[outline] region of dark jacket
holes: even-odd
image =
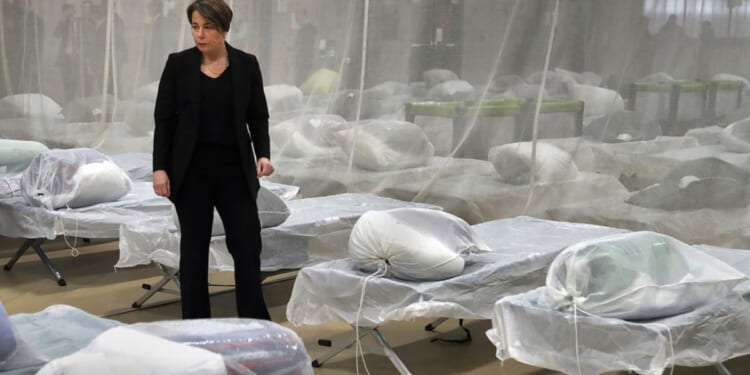
[[[196,144],[199,130],[201,53],[196,47],[170,54],[160,80],[154,115],[155,123],[153,154],[153,170],[166,170],[169,177],[172,197],[178,195]],[[270,142],[268,130],[268,121],[269,117],[259,64],[255,56],[226,45],[229,63],[232,68],[232,77],[234,118],[238,147],[242,160],[242,164],[251,193],[255,198],[259,187],[253,150],[258,158],[265,157],[270,159]]]

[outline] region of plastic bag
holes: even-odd
[[[32,204],[53,209],[64,207],[74,208],[88,206],[99,203],[115,201],[130,192],[132,183],[128,175],[105,155],[91,149],[79,148],[81,149],[54,150],[36,155],[23,175],[21,181],[22,194]]]
[[[367,212],[359,219],[352,230],[349,242],[349,256],[358,267],[368,272],[373,272],[383,268],[392,276],[408,280],[441,280],[457,276],[463,271],[464,265],[462,254],[474,250],[489,250],[465,221],[446,212],[417,208],[403,208],[391,210]]]
[[[576,308],[590,314],[621,319],[647,319],[674,315],[682,313],[725,296],[740,282],[747,280],[746,276],[720,260],[668,236],[652,232],[631,232],[579,243],[569,247],[556,257],[548,271],[544,299],[556,308],[565,309]]]

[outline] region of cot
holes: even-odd
[[[37,313],[11,315],[10,320],[24,346],[20,349],[30,349],[37,354],[38,358],[16,358],[13,370],[3,373],[11,375],[33,374],[49,361],[72,354],[85,347],[100,334],[111,328],[126,326],[140,332],[148,333],[172,341],[180,342],[199,347],[222,355],[225,363],[235,371],[254,371],[260,373],[272,373],[276,371],[287,373],[312,374],[309,358],[300,338],[292,331],[275,323],[250,319],[220,319],[189,321],[162,321],[129,325],[95,316],[77,308],[65,305],[53,305]]]
[[[723,375],[728,375],[729,371],[720,362],[750,353],[750,282],[739,285],[729,296],[682,314],[645,321],[627,321],[580,313],[575,318],[573,313],[556,311],[537,302],[542,288],[503,298],[495,303],[493,317],[493,327],[486,334],[497,348],[497,357],[501,360],[512,358],[534,366],[552,369],[571,374],[579,374],[578,365],[582,374],[597,374],[610,371],[624,370],[644,374],[659,375],[671,364],[690,367],[713,366]],[[697,248],[724,261],[743,273],[750,275],[750,251],[699,245]],[[575,344],[576,330],[578,339]]]
[[[494,251],[469,255],[463,274],[447,280],[427,282],[406,281],[393,278],[368,278],[369,274],[361,271],[348,259],[338,259],[302,268],[298,273],[287,309],[287,319],[296,326],[323,324],[330,321],[343,321],[360,328],[360,336],[371,334],[376,338],[391,361],[401,374],[410,373],[378,330],[378,326],[390,320],[410,320],[421,317],[440,319],[450,318],[463,319],[490,319],[492,315],[492,303],[501,297],[529,290],[544,284],[547,268],[556,255],[565,247],[576,242],[624,232],[618,229],[582,224],[565,223],[527,217],[517,217],[510,219],[501,219],[471,226],[475,232]],[[353,340],[314,361],[314,366],[321,366],[332,357],[354,344]],[[359,311],[360,295],[366,281],[366,287],[363,308]]]
[[[360,216],[369,210],[383,210],[404,207],[420,207],[434,209],[441,209],[433,205],[405,202],[368,194],[342,194],[330,196],[292,200],[287,202],[291,214],[282,225],[261,230],[263,249],[261,255],[261,269],[266,272],[288,269],[297,269],[307,264],[346,256],[346,246],[351,229]],[[125,223],[120,230],[120,258],[115,267],[122,268],[150,264],[156,265],[163,277],[155,285],[143,286],[147,290],[144,295],[131,305],[136,308],[140,307],[157,292],[175,292],[164,288],[172,280],[179,286],[177,275],[179,271],[179,241],[180,235],[171,218],[158,218]],[[233,263],[226,247],[226,241],[223,235],[211,237],[209,265],[211,271],[233,271]]]

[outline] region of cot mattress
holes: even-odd
[[[510,219],[502,219],[471,226],[492,251],[469,255],[463,274],[446,280],[426,282],[408,281],[392,278],[371,278],[367,280],[364,302],[359,321],[357,316],[363,284],[369,275],[357,268],[350,259],[342,259],[330,261],[303,268],[298,274],[287,309],[287,319],[295,325],[317,325],[332,321],[341,321],[362,326],[376,326],[388,320],[410,320],[421,317],[442,318],[491,319],[493,303],[502,296],[514,294],[544,285],[547,268],[557,254],[569,245],[584,240],[596,238],[625,231],[606,227],[552,221],[527,217],[517,217]]]
[[[578,330],[578,352],[582,374],[596,374],[610,371],[627,370],[643,374],[660,375],[672,362],[677,365],[694,367],[707,366],[750,353],[750,283],[745,283],[736,287],[733,294],[687,313],[665,318],[636,322],[579,313],[576,320],[573,313],[557,311],[537,303],[543,288],[501,299],[495,304],[493,316],[493,327],[486,334],[497,348],[497,357],[501,360],[512,358],[531,365],[552,369],[572,374],[579,372],[576,357],[575,330]],[[750,251],[698,245],[699,249],[722,260],[750,276]]]

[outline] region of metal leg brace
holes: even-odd
[[[411,375],[411,373],[406,366],[401,360],[379,330],[377,328],[363,327],[359,327],[360,335],[359,340],[369,335],[372,335],[381,347],[385,355],[392,363],[401,375]],[[345,350],[353,346],[356,342],[356,338],[353,338],[345,342],[345,344],[331,350],[323,356],[316,359],[312,362],[312,366],[316,368],[322,367],[324,363]],[[319,343],[326,342],[326,341],[320,339]]]
[[[732,375],[730,371],[725,367],[723,363],[716,363],[715,365],[714,363],[714,367],[719,374],[724,375]]]
[[[172,294],[179,296],[180,295],[179,286],[178,270],[169,268],[160,264],[156,263],[156,266],[162,274],[162,279],[155,284],[143,284],[141,287],[147,291],[136,301],[131,306],[134,308],[141,308],[145,302],[158,292],[162,292]],[[171,280],[177,285],[178,289],[175,290],[164,288]]]
[[[54,266],[44,251],[41,247],[41,244],[45,242],[47,238],[38,238],[34,239],[26,239],[14,255],[3,268],[7,271],[10,271],[15,264],[26,252],[29,248],[33,249],[50,272],[55,278],[59,286],[65,286],[66,282],[59,271]]]

